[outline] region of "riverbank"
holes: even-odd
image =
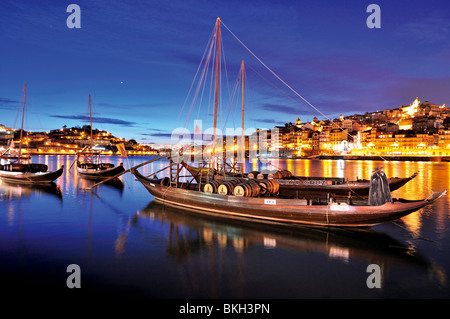
[[[318,159],[328,159],[339,160],[337,159],[346,160],[362,160],[385,161],[418,161],[439,162],[450,162],[450,157],[442,156],[400,156],[402,155],[394,156],[367,156],[349,155],[329,156],[325,155],[322,155],[315,158]]]
[[[450,162],[450,157],[444,156],[400,156],[402,155],[394,156],[375,156],[377,155],[370,156],[348,155],[316,155],[318,156],[306,157],[285,157],[281,157],[277,158],[267,157],[267,159],[302,159],[325,160],[361,160],[384,161],[414,161],[437,162]],[[72,156],[77,155],[73,153],[61,152],[54,152],[46,153],[42,152],[36,153],[27,153],[34,156],[51,155],[63,156],[66,155]],[[132,154],[128,154],[128,156],[140,156],[159,155],[158,153],[142,152],[133,152]],[[112,153],[106,152],[101,154],[103,156],[122,156],[118,153]]]

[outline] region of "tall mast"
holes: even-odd
[[[217,26],[216,37],[216,46],[217,50],[216,57],[216,67],[215,88],[215,111],[214,120],[213,141],[213,150],[212,148],[213,164],[215,160],[215,142],[216,134],[217,118],[218,96],[218,78],[219,72],[220,44],[220,17],[218,17],[216,22]]]
[[[241,78],[242,84],[241,82],[242,88],[242,130],[241,134],[242,144],[242,148],[241,152],[242,160],[241,170],[242,174],[244,173],[245,153],[245,146],[244,127],[244,60],[242,60],[241,73],[242,71]]]
[[[23,132],[24,118],[25,110],[26,92],[26,82],[24,85],[24,93],[23,108],[22,121],[21,125],[20,142],[19,151],[18,160],[19,165],[21,161],[22,151],[22,146]]]
[[[90,118],[90,136],[91,146],[93,145],[92,134],[92,119],[91,104],[91,96],[89,93],[89,102]]]

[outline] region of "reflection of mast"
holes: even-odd
[[[91,192],[91,196],[89,213],[88,232],[86,238],[87,243],[86,252],[87,255],[90,256],[92,243],[92,224],[93,206],[93,195]]]

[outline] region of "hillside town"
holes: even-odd
[[[272,140],[269,147],[277,150],[283,155],[289,157],[325,155],[385,156],[450,156],[450,111],[445,105],[436,105],[427,101],[422,102],[417,97],[410,105],[374,112],[368,112],[362,115],[356,114],[349,116],[341,116],[337,119],[332,120],[319,120],[315,117],[311,122],[302,123],[299,117],[294,123],[287,123],[283,126],[277,126],[278,136],[276,140]]]
[[[75,154],[86,146],[93,145],[95,150],[99,151],[105,155],[118,155],[119,151],[116,145],[120,143],[124,145],[128,155],[150,155],[158,153],[152,147],[137,143],[134,139],[128,140],[116,137],[111,133],[103,130],[93,129],[91,141],[91,132],[89,124],[82,127],[74,127],[68,128],[64,126],[60,129],[51,130],[50,132],[36,132],[24,131],[22,143],[22,152],[29,155],[50,154],[68,155]],[[0,151],[7,148],[12,140],[15,148],[18,148],[20,144],[20,130],[15,130],[8,128],[0,124]]]
[[[269,156],[277,151],[277,156],[290,158],[345,155],[354,156],[407,156],[411,157],[444,156],[450,156],[450,110],[444,105],[433,104],[427,101],[422,102],[417,97],[410,105],[402,106],[392,109],[340,117],[333,120],[320,120],[315,116],[311,122],[302,122],[300,118],[281,126],[276,126],[270,130],[257,130],[245,139],[246,151],[252,150],[262,156]],[[118,138],[103,130],[93,129],[91,142],[90,126],[86,125],[82,127],[64,127],[46,132],[25,132],[22,144],[23,152],[31,154],[74,154],[87,145],[95,145],[96,149],[107,155],[119,154],[116,146],[119,142],[124,144],[128,155],[150,155],[159,152],[150,146],[141,144],[132,139],[128,140]],[[14,130],[0,124],[0,150],[6,148],[11,139],[17,148],[20,141],[20,130]],[[251,143],[256,140],[260,143]]]

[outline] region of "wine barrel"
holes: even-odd
[[[260,194],[264,195],[269,194],[274,194],[278,193],[279,189],[279,184],[277,181],[269,179],[265,180],[263,180],[259,182],[260,188],[261,186]]]
[[[219,187],[221,183],[222,182],[218,180],[214,180],[209,183],[205,184],[204,188],[204,192],[209,193],[217,193]]]
[[[218,188],[218,189],[217,193],[223,195],[232,195],[235,187],[244,181],[244,179],[236,178],[238,179],[235,179],[223,182]]]
[[[244,197],[254,197],[258,196],[261,189],[261,188],[258,183],[252,180],[248,180],[248,181],[238,184],[234,189],[234,194],[235,196]]]
[[[290,171],[286,170],[278,170],[277,172],[273,173],[272,178],[275,179],[286,179],[292,177],[293,175]]]
[[[293,174],[288,170],[282,170],[283,178],[289,178],[293,176]]]
[[[253,179],[257,178],[257,177],[260,172],[256,171],[253,171],[249,173],[248,172],[247,176],[249,179]]]

